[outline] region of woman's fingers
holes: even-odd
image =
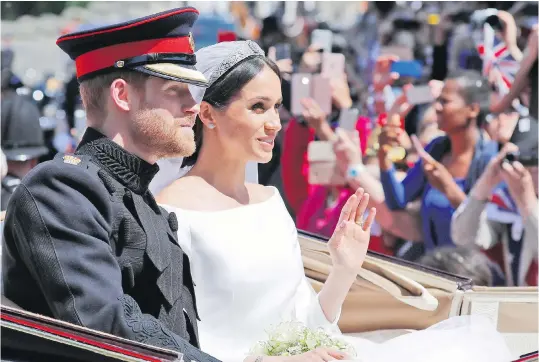
[[[512,165],[515,172],[515,174],[519,176],[517,177],[524,178],[527,174],[528,172],[522,163],[521,163],[517,161],[515,163],[514,161]]]
[[[350,215],[355,204],[356,204],[357,197],[354,193],[347,201],[341,211],[340,217],[339,218],[338,225],[339,225],[345,221],[349,221]]]
[[[352,210],[348,220],[355,223],[357,211],[358,206],[362,199],[364,193],[364,189],[360,188],[358,188],[355,193],[356,199],[355,198],[355,203]]]
[[[354,222],[359,222],[363,221],[364,217],[364,214],[368,206],[370,196],[366,193],[363,193],[362,197],[359,202],[359,204],[357,208],[355,217]]]
[[[363,226],[363,229],[364,231],[368,231],[372,225],[373,221],[374,222],[376,214],[376,208],[373,207],[369,210],[369,214]]]

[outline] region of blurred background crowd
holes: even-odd
[[[39,163],[50,159],[58,152],[73,152],[85,128],[85,113],[81,103],[73,62],[56,47],[55,40],[60,35],[146,15],[179,6],[195,6],[201,13],[193,32],[197,48],[223,41],[250,39],[257,41],[268,55],[276,61],[283,74],[281,121],[284,127],[277,138],[272,161],[259,167],[259,183],[278,187],[299,230],[329,238],[346,199],[359,187],[365,188],[378,211],[370,245],[370,250],[471,278],[479,285],[537,285],[537,162],[537,77],[537,2],[365,2],[314,1],[260,2],[88,2],[22,2],[2,1],[2,51],[1,144],[5,163],[2,167],[2,211],[20,179]]]

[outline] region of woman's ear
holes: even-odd
[[[469,119],[477,119],[477,118],[479,115],[480,111],[480,107],[478,103],[474,103],[468,106],[469,110]]]
[[[211,129],[215,128],[216,124],[215,121],[214,110],[213,108],[208,102],[202,101],[200,107],[199,117],[203,124],[206,126]]]

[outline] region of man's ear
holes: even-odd
[[[109,91],[110,91],[110,95],[114,104],[121,110],[127,112],[131,110],[130,101],[132,87],[129,87],[127,83],[124,79],[119,78],[114,80],[111,84]]]

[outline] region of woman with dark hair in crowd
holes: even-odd
[[[380,137],[380,146],[378,155],[381,172],[381,179],[388,207],[393,210],[404,209],[408,203],[420,197],[422,202],[421,208],[422,229],[426,251],[436,247],[453,245],[450,232],[451,217],[454,211],[466,197],[473,184],[479,177],[490,160],[499,149],[496,142],[486,140],[480,128],[480,111],[489,100],[490,86],[477,72],[467,71],[446,80],[440,96],[435,104],[439,128],[447,135],[436,138],[426,146],[425,152],[419,152],[422,157],[408,173],[405,179],[401,182],[396,178],[396,169],[387,156],[392,146],[398,144],[397,137],[402,130],[396,127],[385,127]]]

